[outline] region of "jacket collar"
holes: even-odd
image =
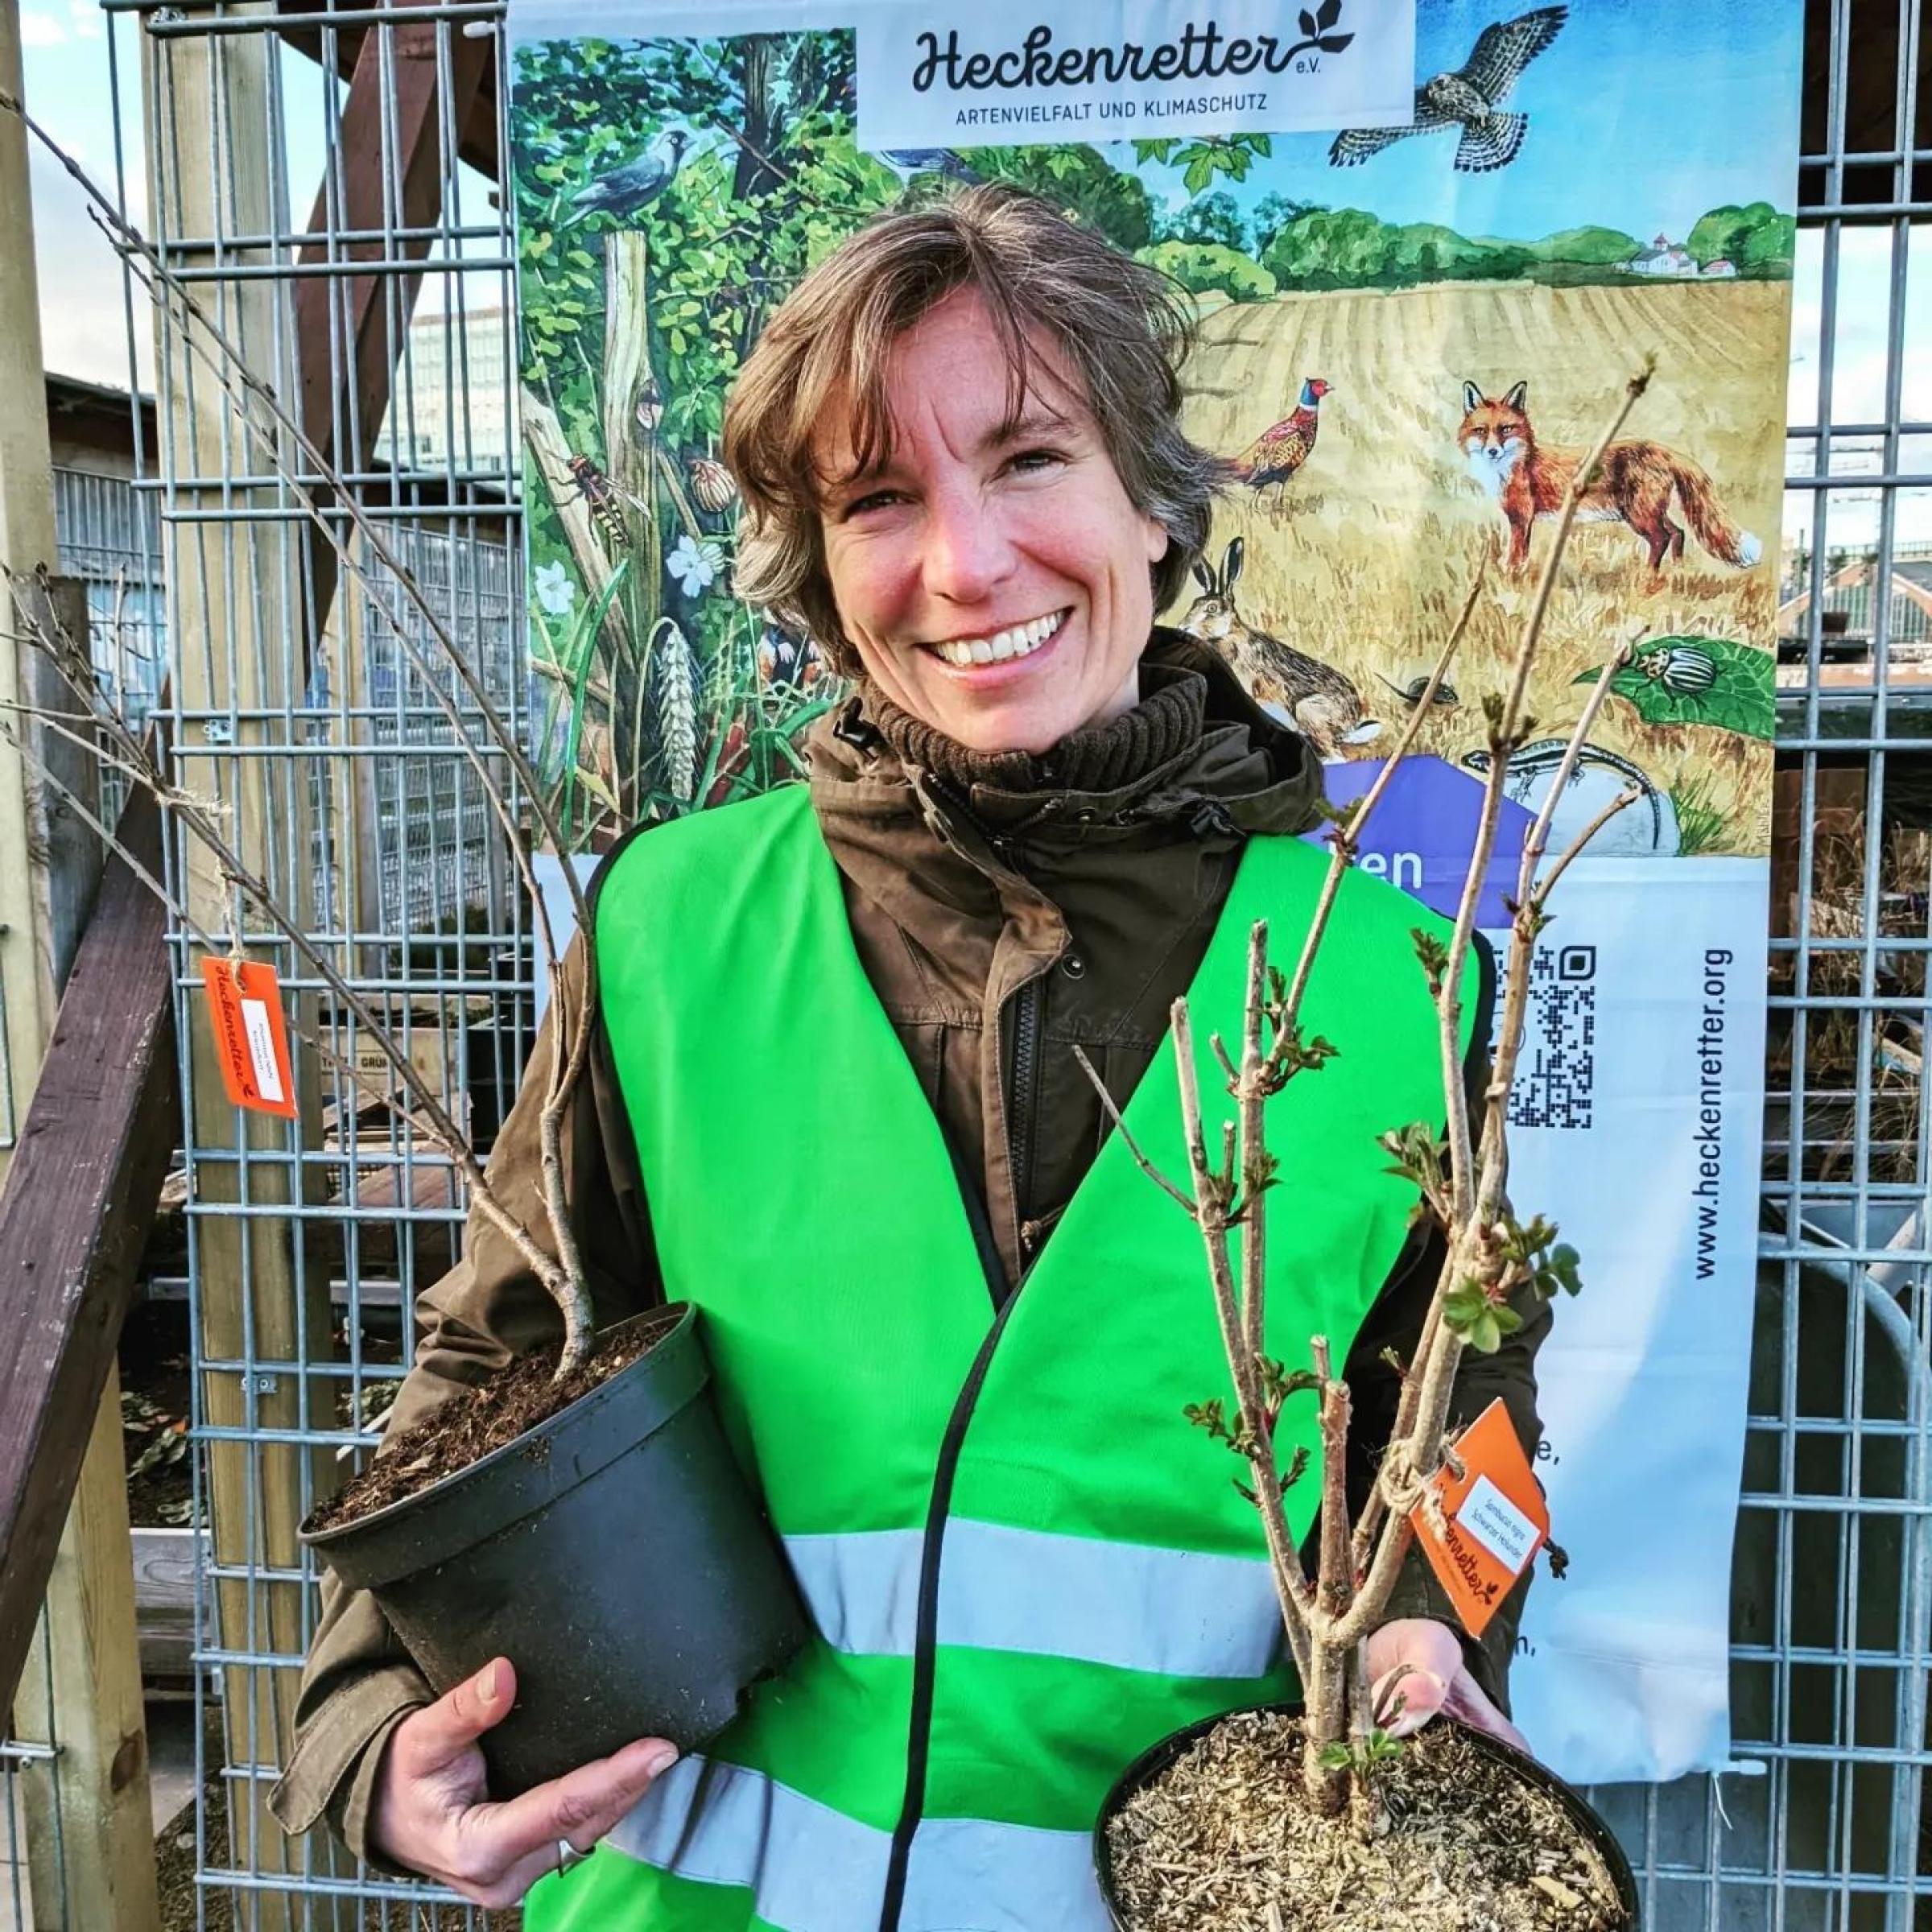
[[[863,686],[814,731],[809,745],[814,801],[823,820],[911,809],[1009,844],[1168,826],[1176,835],[1212,825],[1245,833],[1294,834],[1317,822],[1321,769],[1304,740],[1261,710],[1218,654],[1180,633],[1158,628],[1142,663],[1142,701],[1108,726],[1074,733],[1046,753],[975,754]]]

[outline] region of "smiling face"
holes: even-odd
[[[1166,552],[1167,530],[1130,502],[1084,398],[1045,341],[1030,344],[1031,384],[1013,421],[1007,364],[999,337],[977,292],[961,288],[935,306],[894,344],[886,382],[891,448],[877,468],[854,477],[849,437],[828,436],[819,457],[828,483],[821,511],[825,568],[844,634],[874,685],[893,702],[973,750],[1042,752],[1080,728],[1121,716],[1138,700],[1138,662],[1154,621],[1150,566]]]

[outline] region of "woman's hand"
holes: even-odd
[[[373,1798],[370,1837],[377,1849],[394,1862],[440,1881],[478,1905],[497,1909],[516,1904],[537,1880],[561,1868],[560,1840],[584,1853],[625,1815],[677,1756],[675,1747],[663,1740],[643,1740],[505,1802],[489,1802],[481,1736],[507,1715],[515,1699],[515,1673],[508,1658],[499,1657],[431,1705],[414,1711],[397,1725],[386,1744]]]
[[[1383,1626],[1368,1639],[1367,1665],[1372,1709],[1384,1711],[1399,1697],[1402,1708],[1384,1727],[1395,1736],[1410,1734],[1443,1713],[1529,1753],[1528,1741],[1484,1692],[1467,1668],[1460,1641],[1448,1624],[1430,1619],[1400,1619]]]

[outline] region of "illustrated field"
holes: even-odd
[[[1216,517],[1211,555],[1241,535],[1246,555],[1235,599],[1242,621],[1348,674],[1373,715],[1399,724],[1402,701],[1389,691],[1426,672],[1448,631],[1484,543],[1507,548],[1504,517],[1468,471],[1458,442],[1467,382],[1492,398],[1526,382],[1525,407],[1540,445],[1586,446],[1608,422],[1627,377],[1653,355],[1656,373],[1624,435],[1662,444],[1703,468],[1730,522],[1760,539],[1761,560],[1744,569],[1713,559],[1687,534],[1682,555],[1653,574],[1644,544],[1621,522],[1579,525],[1552,605],[1531,704],[1540,737],[1566,732],[1589,692],[1575,681],[1623,638],[1684,636],[1732,640],[1771,651],[1774,643],[1782,426],[1762,376],[1785,359],[1790,288],[1778,282],[1703,282],[1558,287],[1527,283],[1443,285],[1391,292],[1298,293],[1207,313],[1190,373],[1189,431],[1212,450],[1232,456],[1295,407],[1305,378],[1326,381],[1315,448],[1282,487],[1234,491]],[[1623,696],[1611,696],[1594,739],[1639,766],[1677,802],[1689,852],[1761,852],[1767,836],[1772,754],[1766,740],[1704,724],[1648,725]],[[1451,678],[1459,702],[1431,712],[1417,746],[1455,763],[1484,742],[1483,693],[1501,689],[1513,640],[1550,540],[1549,525],[1537,525],[1529,573],[1506,578],[1479,612]]]

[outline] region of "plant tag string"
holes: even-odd
[[[202,966],[215,1046],[228,1098],[236,1107],[291,1119],[298,1116],[279,979],[272,965],[232,955],[224,958],[204,957]]]
[[[1469,1635],[1480,1637],[1505,1596],[1548,1537],[1550,1523],[1546,1504],[1501,1400],[1493,1402],[1452,1445],[1463,1472],[1459,1479],[1442,1469],[1430,1484],[1441,1501],[1440,1530],[1430,1520],[1433,1513],[1426,1503],[1417,1505],[1410,1517],[1430,1563]]]

